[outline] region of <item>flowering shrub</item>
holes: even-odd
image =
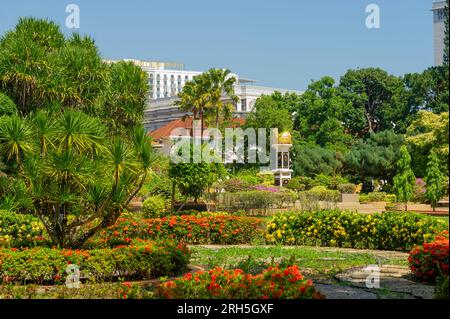
[[[289,299],[302,299],[321,298],[321,296],[315,289],[311,280],[306,280],[300,272],[297,266],[291,266],[281,270],[277,267],[270,267],[260,274],[256,275],[246,274],[241,269],[231,270],[225,270],[218,267],[206,272],[198,272],[194,274],[190,273],[181,278],[161,284],[158,289],[157,294],[160,298],[179,299]]]
[[[449,265],[449,241],[448,230],[435,237],[434,241],[427,243],[423,243],[422,246],[415,247],[410,253],[408,260],[412,272],[421,280],[434,282],[438,276],[443,276],[448,277],[449,273],[448,271]]]
[[[153,239],[172,239],[192,244],[233,244],[248,243],[258,236],[262,234],[263,230],[258,233],[258,228],[262,221],[255,218],[235,216],[227,214],[212,214],[205,213],[198,215],[192,215],[172,216],[161,218],[139,220],[123,218],[119,218],[115,224],[107,229],[101,232],[98,241],[109,245],[126,244],[130,241],[130,238]]]
[[[119,278],[136,279],[146,279],[164,275],[175,275],[184,272],[190,257],[190,253],[185,244],[167,241],[159,243],[136,241],[129,246],[120,246],[106,249],[76,250],[49,248],[44,247],[19,249],[0,249],[0,283],[16,283],[61,284],[65,282],[67,266],[71,264],[77,265],[81,273],[81,279],[91,281],[111,281]]]
[[[43,225],[39,220],[39,219],[31,215],[26,215],[8,211],[0,210],[0,247],[15,247],[24,246],[29,247],[39,245],[37,244],[46,242],[45,236],[45,229]]]
[[[277,214],[268,222],[267,227],[266,239],[268,243],[291,245],[312,245],[393,250],[408,251],[417,245],[427,241],[438,232],[446,229],[447,225],[444,221],[429,216],[406,212],[389,212],[378,214],[368,215],[345,211],[333,210],[323,210],[314,212]]]

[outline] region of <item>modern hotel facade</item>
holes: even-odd
[[[187,114],[179,110],[175,103],[178,98],[177,96],[182,90],[185,84],[193,79],[193,77],[202,73],[199,71],[190,71],[184,70],[184,65],[180,63],[150,61],[132,60],[126,59],[125,61],[130,61],[141,67],[148,75],[150,91],[148,105],[144,112],[144,126],[148,132],[154,131],[172,121],[182,117]],[[259,86],[254,85],[256,81],[242,78],[235,74],[230,74],[236,78],[235,88],[235,94],[239,97],[239,101],[235,103],[234,116],[240,118],[245,118],[246,114],[253,110],[256,99],[262,95],[269,95],[277,91],[282,93],[290,92],[300,94],[303,92],[298,91]],[[112,63],[117,61],[106,60],[106,62]],[[222,97],[226,100],[226,96]]]
[[[444,23],[446,1],[434,1],[432,7],[433,16],[434,48],[434,57],[435,65],[438,66],[443,64],[444,40],[445,21]]]

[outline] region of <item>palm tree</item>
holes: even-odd
[[[216,128],[219,128],[219,122],[221,114],[226,120],[230,118],[234,106],[233,102],[237,103],[240,99],[235,95],[234,86],[236,79],[235,77],[230,75],[231,71],[227,69],[211,69],[204,75],[209,83],[209,87],[211,98],[210,102],[211,106],[210,110],[215,119]]]
[[[175,102],[179,107],[181,111],[191,112],[193,115],[193,120],[201,119],[201,138],[203,138],[204,127],[205,123],[205,114],[206,110],[210,107],[212,99],[211,94],[212,93],[209,89],[209,82],[203,73],[199,75],[194,77],[193,80],[185,84],[182,91],[178,94],[179,100]]]

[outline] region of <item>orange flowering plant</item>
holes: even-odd
[[[408,260],[412,272],[421,280],[434,282],[438,276],[448,276],[449,260],[449,235],[448,231],[444,231],[435,237],[434,241],[427,243],[425,243],[421,246],[416,247],[410,252]]]
[[[262,237],[263,231],[261,225],[262,221],[256,218],[236,216],[225,214],[206,214],[192,215],[170,216],[159,218],[145,219],[119,218],[114,225],[102,231],[97,239],[97,244],[102,243],[112,246],[120,244],[128,245],[132,238],[139,238],[148,240],[161,239],[171,239],[185,242],[191,244],[233,244],[248,243],[258,236]]]
[[[239,269],[231,270],[226,270],[218,267],[206,272],[189,273],[180,278],[166,282],[160,285],[157,290],[156,295],[161,298],[174,299],[301,299],[322,298],[323,296],[315,290],[313,282],[304,278],[297,266],[290,266],[283,269],[276,267],[269,267],[260,274],[256,275],[248,274]]]

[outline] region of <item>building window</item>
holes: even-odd
[[[247,101],[246,99],[242,99],[241,102],[241,109],[242,111],[246,111],[247,109]]]

